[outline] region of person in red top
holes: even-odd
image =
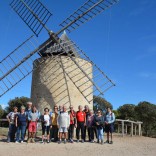
[[[73,135],[74,129],[76,118],[76,113],[73,109],[73,108],[72,104],[69,108],[70,108],[69,114],[70,116],[70,125],[68,131],[68,139],[72,144],[73,142]]]
[[[85,140],[84,135],[84,127],[86,124],[86,116],[85,112],[82,111],[83,108],[80,104],[78,108],[79,110],[78,112],[77,110],[76,117],[76,130],[77,144],[79,141],[79,133],[81,128],[81,135],[82,143],[84,143],[84,138]]]

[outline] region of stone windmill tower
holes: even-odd
[[[61,28],[58,32],[55,33],[48,28],[47,28],[46,24],[52,14],[48,10],[39,0],[13,0],[10,5],[13,9],[27,25],[33,32],[37,37],[43,28],[49,33],[49,37],[46,41],[39,45],[38,45],[35,37],[31,36],[18,47],[3,59],[0,63],[0,96],[4,95],[8,91],[21,81],[27,76],[31,73],[33,73],[32,82],[31,96],[33,103],[38,105],[39,110],[42,111],[44,107],[52,108],[55,104],[68,106],[72,104],[77,109],[78,104],[84,105],[88,104],[91,108],[93,104],[94,95],[98,96],[103,95],[105,91],[115,85],[89,58],[74,42],[70,40],[64,31],[66,30],[70,32],[76,29],[76,28],[90,20],[97,15],[113,5],[119,1],[117,0],[89,0],[83,4],[83,5],[67,18],[60,24]]]

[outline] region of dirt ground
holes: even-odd
[[[38,142],[34,144],[30,143],[31,144],[23,143],[24,144],[18,143],[9,143],[5,142],[6,137],[2,136],[0,140],[0,156],[53,156],[51,155],[60,156],[102,156],[106,155],[113,156],[156,156],[156,139],[154,138],[142,137],[130,137],[128,136],[123,138],[120,136],[114,136],[114,142],[111,146],[111,144],[105,144],[103,145],[95,143],[91,143],[87,142],[83,143],[79,142],[80,143],[74,143],[60,144],[56,143],[42,144]]]

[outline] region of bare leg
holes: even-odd
[[[62,132],[60,132],[59,134],[59,138],[61,141],[62,137]]]
[[[44,135],[42,135],[42,141],[44,141]]]
[[[67,132],[65,132],[64,135],[64,139],[67,139]]]
[[[28,139],[30,139],[32,135],[32,133],[30,131],[28,134]]]
[[[35,136],[35,132],[32,133],[32,138],[36,137]]]
[[[59,143],[58,141],[59,145],[62,141],[62,132],[59,132]]]

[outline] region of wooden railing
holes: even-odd
[[[133,135],[137,135],[137,134],[140,136],[142,136],[142,131],[141,127],[143,123],[144,122],[138,121],[125,120],[121,119],[116,119],[116,123],[118,126],[118,134],[120,130],[120,126],[121,126],[122,134],[123,138],[126,133],[127,135],[127,131],[128,123],[130,123],[131,131],[130,135],[133,136]],[[137,132],[137,126],[138,128],[138,134]]]

